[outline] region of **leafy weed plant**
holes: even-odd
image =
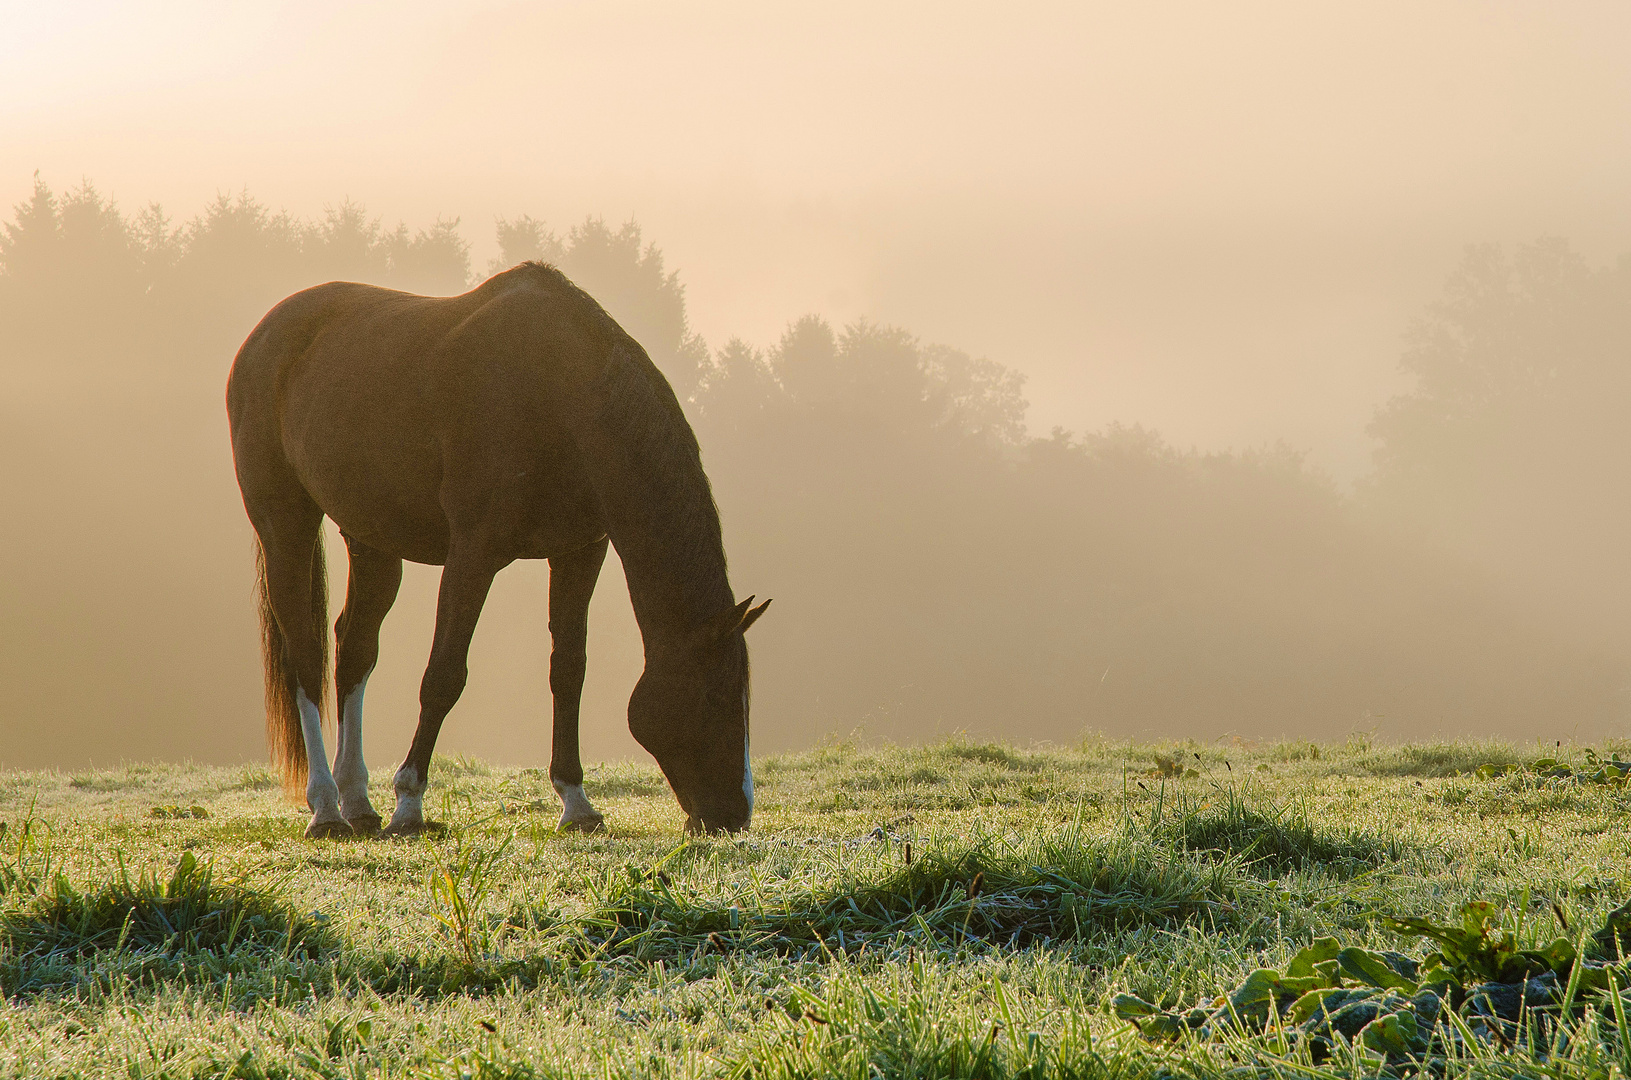
[[[485,851],[461,842],[454,857],[445,861],[438,855],[436,867],[429,876],[429,890],[435,906],[435,918],[468,963],[474,964],[491,949],[491,937],[484,909],[493,887],[494,872],[509,850],[514,837],[512,832],[496,847]]]

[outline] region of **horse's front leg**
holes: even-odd
[[[592,832],[604,828],[604,816],[592,805],[584,792],[579,740],[580,703],[586,668],[587,615],[589,604],[609,545],[605,538],[576,551],[550,559],[549,625],[552,638],[550,681],[553,700],[553,736],[550,774],[553,786],[563,802],[563,813],[558,826],[559,830]]]
[[[466,683],[468,654],[473,634],[494,575],[505,563],[486,558],[479,552],[461,552],[456,544],[444,567],[439,591],[435,635],[429,663],[422,682],[420,718],[408,755],[393,778],[397,805],[384,835],[408,835],[424,829],[423,798],[428,780],[428,768],[442,722],[458,699]]]

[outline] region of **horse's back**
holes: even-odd
[[[228,385],[228,409],[236,423],[240,414],[267,407],[286,409],[295,396],[313,391],[309,384],[366,384],[376,402],[411,396],[428,388],[450,397],[478,376],[485,384],[502,383],[508,391],[526,393],[532,384],[563,384],[583,377],[603,352],[610,334],[621,334],[615,323],[562,276],[546,267],[523,267],[495,277],[467,293],[450,297],[426,297],[359,283],[333,282],[299,291],[273,307],[246,339],[234,362]]]
[[[242,347],[229,380],[228,401],[237,455],[282,459],[270,469],[297,483],[349,535],[417,562],[442,562],[457,504],[511,503],[518,483],[527,489],[521,503],[571,504],[574,518],[585,514],[584,484],[569,444],[574,392],[594,366],[603,336],[590,317],[542,276],[510,274],[454,298],[427,298],[353,283],[330,283],[295,294],[270,311]],[[530,519],[510,523],[510,531],[545,528]],[[566,529],[574,540],[582,527]]]

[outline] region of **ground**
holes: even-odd
[[[739,838],[685,838],[682,815],[653,766],[594,767],[584,785],[610,825],[602,836],[557,835],[558,804],[545,773],[438,758],[426,810],[446,831],[409,840],[304,841],[305,814],[260,766],[135,765],[90,773],[0,773],[0,1073],[6,1076],[959,1076],[1408,1075],[1416,1060],[1236,1029],[1163,1040],[1117,1016],[1117,994],[1171,1010],[1214,1005],[1258,968],[1281,969],[1316,937],[1422,958],[1424,942],[1394,935],[1382,915],[1454,921],[1467,901],[1488,900],[1519,943],[1582,937],[1631,896],[1626,788],[1585,779],[1586,748],[1503,745],[1131,744],[1090,738],[1078,747],[1014,747],[955,740],[916,749],[843,743],[757,761],[754,828]],[[1428,1062],[1437,1075],[1614,1075],[1631,1056],[1604,1005],[1563,1035],[1464,1042]],[[1576,765],[1571,776],[1547,775],[1546,756]],[[1495,776],[1481,764],[1525,766]]]

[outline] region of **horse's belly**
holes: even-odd
[[[516,558],[546,559],[576,551],[605,537],[606,529],[603,518],[592,498],[579,498],[573,493],[557,490],[552,498],[537,504],[535,513],[518,534],[514,552]]]
[[[496,560],[545,558],[574,551],[605,536],[606,530],[598,501],[586,478],[567,454],[535,452],[504,474],[467,469],[459,454],[449,461],[415,447],[376,440],[368,452],[341,444],[324,446],[318,467],[298,468],[308,492],[347,537],[381,552],[422,564],[443,565],[456,533],[480,545]]]
[[[431,519],[411,520],[401,515],[391,516],[359,515],[350,507],[337,513],[325,511],[347,538],[374,550],[412,562],[428,565],[445,565],[450,543],[450,535],[445,520]]]
[[[450,540],[449,525],[433,489],[405,482],[394,470],[369,469],[368,462],[350,462],[351,468],[328,468],[302,480],[311,496],[347,537],[384,553],[419,563],[439,565],[445,562]]]

